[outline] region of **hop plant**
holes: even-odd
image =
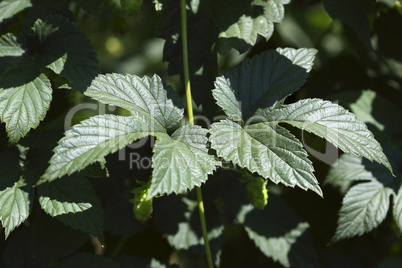
[[[142,186],[136,187],[131,191],[134,194],[134,198],[129,201],[134,204],[133,208],[133,212],[135,217],[138,221],[145,223],[144,222],[149,219],[152,213],[153,208],[152,206],[153,202],[153,198],[147,199],[151,182],[150,184],[151,180],[146,183],[139,181],[136,182]]]

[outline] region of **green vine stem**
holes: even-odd
[[[184,78],[185,89],[186,95],[186,99],[188,115],[189,123],[194,125],[192,102],[191,89],[189,75],[188,53],[187,38],[187,31],[186,8],[186,0],[181,0],[181,17],[182,39],[182,52],[183,56]],[[205,247],[208,265],[209,268],[213,268],[212,258],[209,243],[207,231],[205,215],[204,206],[202,198],[202,193],[200,187],[196,187],[196,192],[198,204],[199,211],[199,215],[202,231]]]

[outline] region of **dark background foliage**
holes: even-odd
[[[322,98],[338,102],[349,110],[367,88],[376,93],[373,101],[366,107],[374,120],[365,122],[378,140],[400,150],[402,129],[401,119],[402,83],[402,8],[399,1],[295,0],[285,6],[285,17],[281,23],[276,23],[272,37],[267,42],[260,36],[252,47],[239,40],[221,40],[217,37],[219,32],[216,22],[225,18],[219,6],[208,0],[202,2],[197,14],[189,15],[189,38],[190,68],[197,114],[204,114],[210,118],[221,113],[210,94],[215,77],[246,58],[277,47],[315,48],[319,51],[313,68],[305,85],[285,101],[292,102],[304,98]],[[133,197],[130,191],[136,184],[136,180],[146,180],[150,175],[151,170],[130,169],[129,162],[119,161],[118,152],[105,158],[109,175],[99,174],[99,178],[89,178],[103,207],[105,248],[95,238],[65,225],[45,214],[35,198],[30,217],[5,240],[4,233],[0,233],[0,248],[2,264],[6,267],[70,266],[79,261],[83,268],[88,263],[106,267],[164,267],[157,263],[179,263],[184,267],[204,267],[203,246],[194,241],[180,247],[172,242],[182,239],[190,233],[200,238],[198,215],[192,205],[195,201],[195,194],[155,198],[153,215],[145,225],[135,220],[129,200]],[[31,7],[0,23],[0,36],[6,33],[25,34],[37,18],[58,14],[73,22],[85,33],[96,52],[101,73],[129,73],[141,76],[156,73],[182,95],[181,78],[182,71],[180,39],[179,8],[178,1],[161,1],[165,8],[178,10],[157,12],[153,2],[145,0],[139,11],[128,14],[121,9],[118,0],[66,1],[34,0]],[[308,222],[310,233],[299,237],[288,254],[289,265],[293,267],[400,267],[402,255],[402,234],[393,220],[391,210],[378,228],[362,236],[330,243],[335,232],[338,216],[345,190],[330,184],[323,184],[331,166],[311,156],[324,197],[295,188],[288,188],[268,183],[270,194],[268,206],[264,211],[270,219],[263,227],[251,212],[244,220],[254,229],[267,227],[267,237],[280,237],[302,221]],[[280,263],[266,257],[255,245],[241,226],[244,222],[236,218],[243,205],[248,203],[244,185],[237,178],[238,174],[221,168],[203,187],[208,229],[218,234],[211,242],[214,259],[223,267],[281,267]],[[43,174],[57,141],[61,138],[65,115],[73,106],[91,101],[78,92],[57,88],[65,81],[50,70],[44,70],[52,83],[53,99],[45,120],[20,143],[31,147],[28,156],[31,169],[27,171],[31,177]],[[325,150],[323,140],[305,133],[304,140],[309,146],[321,152]],[[10,151],[5,125],[0,124],[0,151]],[[238,16],[250,11],[256,16],[263,11],[242,9],[242,5],[249,6],[251,1],[236,1]],[[99,112],[87,109],[76,114],[72,122],[76,123]],[[9,158],[0,163],[1,172],[9,172],[12,166]],[[144,146],[137,152],[144,156],[151,156],[150,146]],[[183,223],[188,229],[180,233],[177,223]],[[134,150],[128,148],[125,152],[127,160]],[[224,49],[228,42],[238,49]],[[123,110],[115,110],[116,114],[125,114]],[[274,229],[287,221],[282,229]],[[289,219],[285,212],[289,210],[292,215]],[[300,131],[294,130],[294,134],[300,137]],[[224,231],[219,229],[223,221]]]

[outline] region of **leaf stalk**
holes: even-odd
[[[187,33],[186,5],[186,0],[181,0],[181,19],[182,41],[183,69],[184,69],[184,81],[186,96],[186,100],[188,115],[189,124],[194,125],[193,111],[192,104],[191,88],[189,76],[188,50]],[[206,224],[205,213],[201,190],[200,186],[195,188],[198,203],[199,215],[201,226],[204,242],[206,253],[208,265],[209,268],[213,268],[212,258],[209,243]]]

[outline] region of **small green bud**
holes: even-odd
[[[268,191],[266,187],[267,181],[264,179],[260,177],[253,177],[248,180],[247,185],[247,189],[248,197],[253,206],[258,209],[262,209],[267,205],[268,201]]]
[[[150,184],[151,180],[147,183],[143,183],[139,182],[142,186],[134,188],[131,193],[134,193],[134,198],[130,200],[134,205],[133,208],[134,215],[137,220],[143,223],[151,216],[153,209],[152,204],[153,206],[153,198],[149,199],[147,199],[147,198],[149,191]]]

